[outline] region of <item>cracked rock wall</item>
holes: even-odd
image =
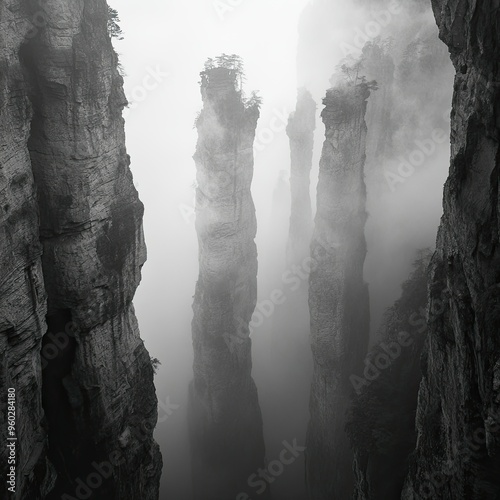
[[[448,45],[456,72],[453,101],[451,143],[451,165],[444,192],[444,213],[437,240],[437,248],[431,266],[429,333],[417,414],[418,444],[403,498],[479,499],[498,498],[500,487],[498,471],[500,466],[500,343],[498,333],[500,321],[500,261],[498,217],[498,199],[500,82],[499,53],[500,30],[497,1],[433,0],[433,7],[442,40]]]
[[[107,32],[107,4],[101,0],[48,0],[37,4],[11,0],[2,3],[0,124],[3,128],[0,167],[2,252],[0,341],[5,343],[2,384],[18,389],[19,491],[31,491],[27,497],[20,492],[18,498],[59,498],[63,493],[74,495],[77,480],[92,472],[92,462],[107,461],[112,453],[119,453],[121,459],[109,478],[93,492],[91,498],[157,498],[162,459],[151,435],[157,418],[152,363],[140,337],[132,301],[146,256],[142,227],[143,208],[132,182],[121,114],[126,103],[117,66],[118,61]],[[51,465],[47,466],[47,441]]]

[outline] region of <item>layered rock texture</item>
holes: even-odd
[[[313,223],[310,190],[310,175],[312,166],[314,139],[314,133],[316,125],[316,104],[311,95],[306,89],[299,89],[296,110],[290,115],[286,131],[290,141],[291,161],[290,187],[291,191],[291,209],[290,226],[287,253],[287,260],[292,263],[299,262],[308,256]]]
[[[499,45],[500,39],[498,3],[490,0],[479,3],[463,0],[433,0],[433,6],[442,39],[448,45],[456,73],[453,102],[451,143],[452,151],[450,174],[445,186],[444,199],[444,214],[431,267],[429,337],[417,414],[418,443],[408,483],[403,498],[477,499],[498,498],[500,494],[500,344],[498,333],[500,318],[500,261],[498,217],[499,122],[500,90]]]
[[[365,209],[366,195],[364,172],[366,132],[365,116],[367,100],[370,94],[366,83],[348,85],[340,84],[327,92],[322,118],[326,128],[326,139],[323,147],[317,193],[317,212],[311,248],[312,260],[309,297],[311,320],[311,338],[314,363],[314,369],[310,405],[311,418],[307,433],[306,475],[310,499],[350,498],[353,491],[352,454],[345,429],[346,416],[353,390],[349,377],[354,373],[358,373],[367,348],[369,329],[368,289],[363,279],[363,268],[366,252],[364,231],[367,214]]]
[[[422,376],[420,359],[427,332],[427,295],[429,251],[421,251],[414,265],[414,269],[407,281],[403,284],[401,297],[386,311],[380,334],[381,341],[372,348],[366,358],[363,371],[351,377],[356,394],[349,417],[347,428],[354,453],[354,468],[356,479],[355,500],[399,500],[409,468],[409,458],[415,447],[416,441],[415,416],[418,392]]]
[[[151,360],[140,338],[132,301],[146,256],[142,228],[143,207],[133,185],[125,143],[122,109],[126,103],[117,66],[118,62],[107,31],[108,8],[104,0],[55,1],[32,3],[10,0],[0,5],[0,130],[1,253],[0,298],[1,388],[14,387],[17,392],[18,482],[15,499],[74,497],[80,484],[104,461],[113,464],[87,491],[85,498],[158,498],[161,457],[152,437],[157,415]],[[5,451],[2,447],[0,459],[3,467]]]
[[[194,379],[190,388],[190,430],[195,498],[202,500],[231,500],[247,490],[249,477],[264,465],[264,445],[262,431],[262,420],[255,384],[251,376],[251,343],[248,326],[256,304],[257,288],[257,253],[254,241],[256,230],[255,210],[250,190],[253,173],[253,145],[259,112],[257,104],[246,103],[242,97],[239,70],[216,66],[203,72],[201,90],[204,107],[196,122],[199,136],[195,157],[197,170],[196,223],[199,245],[199,260],[200,270],[194,298],[194,316],[192,327],[194,354]],[[259,496],[267,499],[268,489]]]

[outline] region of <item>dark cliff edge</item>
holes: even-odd
[[[107,29],[108,8],[104,0],[37,2],[29,3],[12,0],[0,5],[1,40],[0,65],[0,191],[1,195],[0,226],[2,247],[0,253],[0,337],[2,362],[0,379],[3,394],[9,386],[17,390],[17,481],[15,498],[57,498],[83,495],[87,498],[158,498],[162,459],[152,435],[158,414],[151,361],[140,336],[132,302],[146,257],[142,226],[143,206],[133,185],[125,143],[122,110],[126,103],[116,56]],[[0,463],[5,464],[5,448],[1,448]]]
[[[254,241],[257,226],[254,206],[250,190],[253,173],[253,146],[259,111],[257,103],[244,101],[239,70],[223,67],[210,67],[203,72],[201,86],[203,109],[196,121],[199,137],[194,158],[197,166],[196,223],[199,245],[199,276],[194,297],[192,330],[194,353],[194,379],[190,387],[189,421],[195,498],[202,500],[231,500],[246,492],[249,487],[249,478],[264,466],[264,453],[263,427],[256,386],[251,375],[251,340],[249,334],[249,324],[257,300],[257,250]],[[267,498],[268,488],[259,497]]]
[[[500,24],[498,1],[488,0],[478,3],[465,0],[433,0],[433,7],[442,40],[448,45],[456,73],[453,99],[451,145],[451,165],[444,192],[444,212],[437,240],[437,250],[432,260],[429,292],[430,312],[427,351],[417,413],[418,443],[403,498],[478,499],[500,498],[500,340],[498,333],[500,322],[500,265],[498,195],[499,151],[500,73],[499,60]]]
[[[308,427],[306,447],[306,479],[309,496],[315,500],[352,497],[354,482],[350,444],[344,428],[353,390],[350,380],[352,374],[358,372],[367,349],[369,330],[369,307],[367,286],[363,279],[363,266],[366,254],[364,230],[367,216],[364,174],[366,132],[365,113],[370,91],[366,83],[351,85],[341,83],[327,91],[322,116],[326,129],[317,192],[317,211],[311,247],[312,266],[309,285],[309,300],[311,319],[311,340],[314,364],[310,403],[311,420]]]

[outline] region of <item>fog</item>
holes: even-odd
[[[249,0],[227,2],[146,0],[140,3],[124,0],[111,5],[118,10],[125,39],[114,42],[125,74],[125,92],[132,106],[125,110],[127,145],[136,186],[145,205],[144,227],[149,256],[134,303],[143,339],[151,355],[161,361],[155,381],[159,402],[159,421],[155,435],[163,454],[162,498],[189,499],[191,484],[186,416],[188,384],[192,378],[191,309],[198,272],[198,252],[194,221],[194,196],[195,166],[192,158],[196,142],[195,118],[202,106],[198,81],[206,59],[223,53],[240,55],[245,63],[247,94],[256,89],[264,99],[257,131],[255,169],[252,191],[257,212],[259,265],[258,327],[253,328],[253,375],[258,387],[268,459],[276,458],[286,440],[304,444],[308,413],[311,360],[308,335],[307,280],[300,269],[287,269],[285,253],[290,213],[289,177],[290,151],[285,129],[289,113],[295,109],[297,86],[306,85],[319,105],[311,190],[314,199],[324,128],[320,120],[321,102],[334,69],[344,54],[341,48],[342,40],[352,43],[355,26],[366,24],[369,15],[357,3],[298,0]],[[368,194],[369,221],[367,227],[368,255],[364,274],[371,287],[372,325],[374,332],[383,311],[400,295],[400,284],[408,275],[416,248],[434,245],[441,209],[441,194],[450,155],[446,140],[413,176],[392,191],[385,185]],[[304,499],[303,462],[300,458],[273,485],[274,499]],[[268,315],[263,305],[277,288],[283,292],[286,300]],[[416,139],[428,122],[413,124]],[[442,115],[446,112],[446,98],[439,98]],[[394,30],[406,20],[397,20]],[[447,135],[445,118],[442,125]]]
[[[417,0],[402,2],[391,0],[373,0],[339,1],[318,0],[306,6],[299,27],[302,42],[299,46],[298,59],[299,84],[309,87],[318,103],[323,96],[337,65],[347,56],[359,57],[363,43],[377,41],[379,37],[394,37],[391,53],[396,62],[401,61],[405,48],[419,37],[435,37],[434,58],[441,65],[429,74],[412,74],[415,80],[404,86],[397,80],[402,78],[396,70],[394,90],[390,104],[393,122],[397,123],[396,130],[391,131],[392,144],[384,156],[374,159],[369,156],[374,152],[369,143],[379,140],[384,124],[375,121],[374,127],[368,127],[366,172],[368,217],[366,233],[368,251],[365,267],[365,279],[369,283],[372,339],[376,339],[383,313],[400,295],[400,285],[410,273],[416,249],[435,246],[436,235],[442,210],[442,190],[449,168],[449,119],[454,72],[444,44],[437,40],[438,30],[428,2]],[[415,173],[394,183],[394,178],[384,176],[385,172],[397,172],[397,167],[417,149],[416,140],[427,141],[435,130],[442,131],[442,139],[420,165],[415,165]],[[368,101],[367,120],[380,118],[373,109],[373,99],[379,99],[383,86]],[[315,147],[318,159],[324,135],[324,127],[320,126],[316,130]],[[408,14],[400,5],[412,5],[422,12]],[[369,79],[374,76],[366,72]]]

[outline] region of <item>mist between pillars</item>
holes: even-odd
[[[327,242],[315,237],[315,246],[312,251],[312,255],[305,258],[298,264],[294,264],[282,274],[282,283],[288,287],[276,289],[271,292],[268,299],[258,301],[249,323],[245,321],[240,317],[236,318],[236,332],[224,335],[224,339],[231,352],[239,345],[243,343],[252,335],[254,331],[262,326],[266,320],[272,317],[277,308],[285,303],[288,297],[288,292],[297,292],[304,282],[308,282],[310,274],[316,270],[321,260],[333,255],[336,250],[341,247],[340,237],[336,237],[334,241]]]
[[[426,161],[438,151],[438,146],[445,143],[449,138],[444,129],[438,128],[433,130],[428,138],[420,140],[414,140],[415,148],[405,157],[398,157],[396,171],[392,170],[385,170],[384,176],[391,192],[396,192],[398,185],[403,184],[417,172],[417,168],[423,166]],[[450,111],[447,110],[442,117],[445,122],[449,121]]]

